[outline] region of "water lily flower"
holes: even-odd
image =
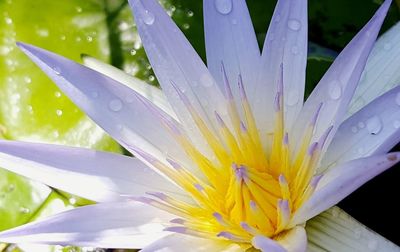
[[[303,101],[307,52],[307,0],[278,1],[261,53],[244,0],[204,0],[204,9],[207,67],[156,0],[130,0],[139,33],[163,91],[150,86],[91,58],[87,62],[94,70],[37,47],[20,43],[19,47],[78,105],[96,122],[136,157],[131,157],[85,149],[44,144],[0,141],[0,166],[51,186],[97,202],[98,204],[82,207],[0,233],[0,241],[10,243],[35,243],[122,248],[139,248],[146,251],[242,251],[257,249],[263,251],[399,251],[398,247],[364,227],[334,205],[369,180],[398,162],[400,153],[386,153],[398,142],[400,134],[400,86],[381,94],[382,86],[370,86],[375,82],[363,81],[361,92],[356,89],[391,1],[385,1],[373,17],[340,54],[307,100]],[[348,112],[360,98],[368,105]],[[374,55],[374,69],[380,69],[383,59]],[[393,33],[384,39],[392,39]]]

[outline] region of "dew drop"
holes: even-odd
[[[53,71],[54,71],[56,75],[60,75],[61,73],[61,69],[60,68],[56,66],[57,67],[53,67]]]
[[[385,49],[383,50],[387,50],[387,51],[391,49],[392,47],[390,43],[385,43],[383,48]]]
[[[122,101],[118,99],[113,99],[115,100],[110,101],[109,106],[110,110],[115,111],[113,112],[117,112],[121,110],[123,106],[123,105]]]
[[[203,74],[201,77],[200,82],[204,87],[209,87],[213,86],[214,81],[213,80],[211,76],[207,74]]]
[[[364,148],[360,147],[357,149],[357,153],[361,155],[364,154]]]
[[[137,51],[134,49],[133,48],[130,52],[131,55],[133,56],[137,54]]]
[[[54,93],[54,95],[56,98],[60,98],[61,96],[61,92],[57,91]]]
[[[218,12],[224,15],[229,14],[232,10],[233,6],[232,5],[232,0],[215,0],[215,7]]]
[[[31,79],[29,76],[25,76],[24,78],[24,82],[28,84],[31,83],[32,80]]]
[[[188,11],[187,11],[186,15],[189,17],[193,17],[194,16],[194,12],[190,10]]]
[[[359,122],[358,125],[359,128],[361,129],[365,128],[365,123],[363,122]]]
[[[8,17],[6,17],[5,20],[6,24],[8,24],[9,25],[13,23],[12,19]]]
[[[331,99],[335,100],[339,99],[342,95],[342,89],[339,81],[335,80],[336,81],[332,81],[329,85],[329,95]]]
[[[396,104],[400,106],[400,94],[399,92],[396,96],[396,100],[395,98]]]
[[[62,116],[63,112],[61,109],[57,109],[56,112],[57,117],[58,116]]]
[[[97,98],[99,96],[98,92],[95,91],[91,93],[91,95],[93,98]]]
[[[381,121],[378,116],[374,116],[367,120],[366,124],[368,132],[373,135],[377,135],[382,129],[382,125]]]
[[[155,20],[155,18],[154,14],[150,12],[147,10],[145,10],[142,17],[143,21],[146,25],[150,25],[154,24]]]
[[[71,205],[75,205],[77,201],[76,198],[71,198],[70,197],[69,202]]]
[[[88,42],[92,42],[93,41],[93,37],[91,36],[87,36],[86,39]]]
[[[186,23],[182,25],[182,27],[184,30],[188,30],[190,27],[191,26],[187,23]]]
[[[294,90],[290,90],[288,93],[288,96],[285,103],[289,106],[292,106],[296,105],[299,101],[300,96],[298,92],[299,91]]]
[[[289,29],[293,30],[294,31],[299,31],[301,27],[301,22],[299,20],[295,19],[291,19],[289,20],[288,21],[288,25]]]
[[[152,75],[151,74],[148,78],[150,82],[151,82],[155,81],[155,77]]]
[[[8,184],[7,192],[11,192],[15,190],[15,185],[14,184],[10,184],[9,186]]]
[[[399,120],[395,120],[393,123],[393,127],[397,129],[400,128],[400,121]]]
[[[237,23],[237,19],[232,19],[231,22],[233,25],[237,25],[238,21]]]
[[[299,50],[297,46],[293,46],[291,49],[291,52],[295,55],[297,55],[299,52]]]
[[[351,129],[351,130],[353,133],[357,133],[358,132],[358,128],[355,126],[354,125]]]
[[[29,209],[25,207],[20,207],[19,210],[21,213],[26,214],[30,213],[30,209]]]

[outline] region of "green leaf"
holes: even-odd
[[[120,147],[96,125],[89,119],[66,97],[58,89],[15,45],[15,41],[21,41],[39,46],[58,53],[72,59],[79,60],[82,53],[90,54],[108,62],[110,52],[109,48],[108,31],[103,1],[92,0],[82,1],[78,0],[58,1],[48,0],[34,1],[26,0],[12,1],[0,1],[0,12],[2,16],[0,20],[0,77],[0,132],[2,138],[17,140],[47,142],[94,148],[103,150],[120,152]],[[0,169],[0,230],[23,224],[31,220],[41,205],[47,198],[51,191],[48,187],[27,180]]]

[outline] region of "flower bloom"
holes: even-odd
[[[323,235],[338,230],[334,249],[340,251],[374,249],[399,251],[397,247],[356,223],[336,208],[323,213],[370,179],[399,161],[400,153],[385,154],[398,142],[400,131],[393,123],[399,116],[400,88],[396,87],[380,96],[359,95],[370,103],[349,117],[348,109],[374,43],[391,1],[385,1],[372,19],[356,36],[337,58],[306,102],[303,101],[307,52],[307,4],[305,0],[279,0],[262,50],[260,54],[245,0],[204,0],[205,31],[208,66],[204,64],[174,23],[155,0],[130,0],[137,26],[148,56],[162,87],[162,92],[93,59],[87,62],[94,70],[34,46],[20,43],[20,48],[77,104],[94,120],[132,154],[135,158],[85,149],[41,144],[0,141],[0,165],[10,170],[99,203],[62,213],[44,220],[0,233],[0,241],[123,248],[141,248],[145,251],[243,251],[254,248],[264,251],[304,251],[318,247],[329,249],[333,242]],[[329,225],[311,226],[306,231],[307,221],[319,215],[329,220]],[[350,224],[362,228],[355,235]],[[348,238],[356,235],[362,240],[353,242]]]

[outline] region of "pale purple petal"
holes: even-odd
[[[284,248],[282,246],[272,239],[265,236],[259,235],[257,236],[255,236],[252,240],[252,245],[257,249],[258,249],[263,252],[286,252],[288,251]]]
[[[261,130],[271,132],[273,128],[272,120],[273,110],[273,102],[277,89],[278,81],[281,75],[280,66],[283,65],[283,75],[286,128],[290,127],[300,110],[303,102],[305,83],[305,74],[307,54],[307,33],[308,29],[307,12],[307,0],[288,1],[284,0],[279,0],[275,9],[268,31],[264,45],[262,55],[259,79],[256,88],[256,94],[253,103],[257,121]]]
[[[221,65],[223,62],[227,75],[231,89],[237,101],[239,101],[238,76],[241,74],[247,95],[250,101],[254,99],[255,84],[257,80],[257,76],[260,58],[260,52],[255,33],[247,7],[245,0],[229,1],[225,1],[203,0],[205,34],[207,58],[207,64],[210,71],[222,90],[224,90],[223,77],[221,70]]]
[[[306,225],[306,229],[309,242],[308,251],[375,251],[396,252],[400,251],[399,247],[378,234],[372,231],[360,223],[338,207],[333,207],[308,221]]]
[[[109,77],[131,88],[138,93],[155,104],[157,106],[169,115],[175,119],[177,119],[175,113],[172,109],[166,97],[159,88],[149,84],[140,79],[128,74],[125,72],[113,66],[87,55],[84,55],[82,58],[84,65]]]
[[[157,0],[130,0],[129,2],[132,8],[139,33],[148,57],[152,65],[163,90],[180,121],[197,147],[208,156],[212,156],[212,153],[204,138],[198,129],[184,103],[179,96],[174,85],[187,96],[192,105],[213,132],[214,111],[216,111],[223,116],[227,114],[224,97],[207,68],[183,34],[176,25],[159,4]]]
[[[143,103],[144,98],[133,90],[112,79],[93,70],[60,56],[34,46],[19,43],[20,48],[51,78],[55,81],[62,90],[97,123],[107,132],[122,145],[128,149],[132,146],[137,147],[161,159],[165,156],[167,151],[169,156],[182,162],[187,162],[187,156],[168,131],[163,126],[158,116],[151,112],[149,108],[151,105],[156,108],[150,101],[146,100],[148,104]],[[176,124],[178,124],[175,120],[159,109],[158,113]]]
[[[382,172],[386,170],[398,162],[400,157],[400,153],[388,153],[390,154],[369,157],[355,160],[345,163],[331,169],[322,177],[314,193],[308,201],[303,204],[299,210],[298,209],[290,223],[296,225],[304,222],[315,216],[325,210],[333,206],[346,197],[365,183]]]
[[[140,251],[145,252],[151,252],[155,251],[172,252],[180,251],[191,252],[207,252],[211,251],[232,252],[238,252],[243,251],[239,245],[230,242],[220,241],[208,239],[199,238],[187,235],[179,234],[173,234],[165,237],[147,246]]]
[[[375,44],[368,59],[367,63],[360,81],[356,90],[352,101],[347,112],[347,117],[359,110],[363,106],[393,87],[399,85],[400,81],[400,72],[398,69],[400,62],[400,47],[396,45],[400,44],[400,22],[382,35],[380,37]]]
[[[82,207],[52,216],[42,221],[35,222],[9,230],[0,233],[0,242],[11,243],[27,243],[57,245],[69,245],[99,247],[110,248],[141,248],[169,234],[163,231],[166,223],[175,216],[144,204],[135,202],[114,202],[112,203],[105,203]]]
[[[121,195],[127,195],[140,196],[149,191],[160,191],[172,194],[177,196],[185,194],[182,190],[144,164],[136,158],[104,152],[96,151],[88,149],[53,145],[49,144],[43,144],[7,141],[2,140],[0,143],[0,166],[8,170],[41,182],[55,188],[63,190],[78,196],[99,202],[121,200]]]
[[[361,75],[365,65],[368,56],[371,50],[388,9],[392,1],[386,0],[374,16],[369,22],[353,39],[336,59],[307,100],[293,128],[292,132],[294,139],[300,139],[305,129],[308,125],[316,110],[321,103],[323,104],[316,127],[313,141],[317,140],[326,130],[330,126],[334,125],[333,134],[337,130],[338,124],[342,121]],[[331,138],[326,141],[329,143]]]
[[[354,159],[379,154],[384,154],[397,144],[400,138],[400,87],[397,87],[381,96],[376,99],[342,123],[333,139],[331,144],[327,150],[321,165],[321,169],[326,169],[334,163],[342,163]]]

